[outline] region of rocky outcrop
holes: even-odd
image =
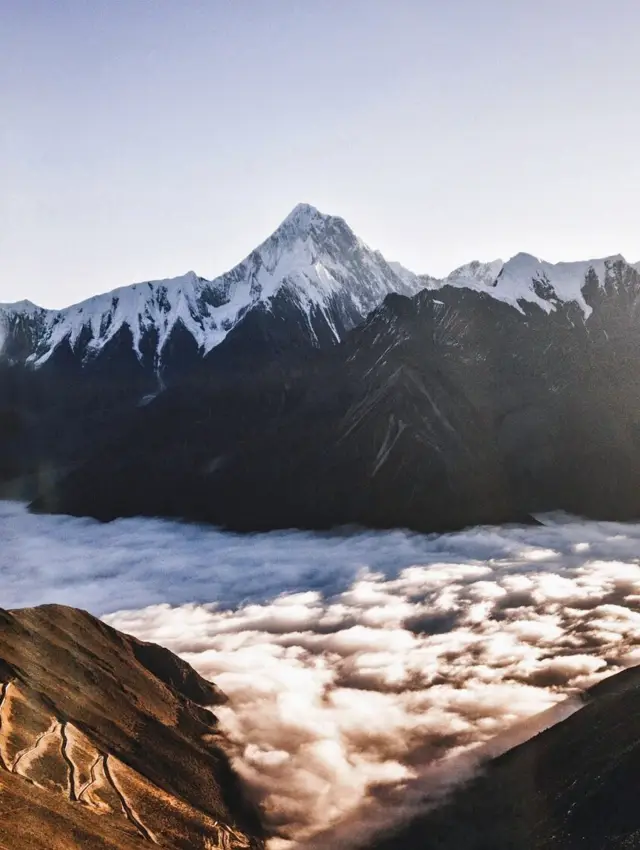
[[[0,610],[0,847],[27,850],[72,850],[89,847],[122,850],[155,846],[175,850],[261,850],[263,842],[258,814],[247,800],[226,756],[225,741],[211,708],[225,699],[218,689],[169,652],[123,635],[83,612],[57,605],[14,611]]]

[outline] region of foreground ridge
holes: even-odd
[[[482,771],[446,799],[443,805],[412,819],[393,834],[369,843],[369,850],[511,850],[626,850],[640,845],[640,821],[635,792],[640,742],[640,726],[637,719],[640,706],[640,667],[636,666],[605,679],[584,693],[584,706],[568,718],[487,764]]]
[[[213,705],[224,699],[218,690],[169,652],[122,635],[82,612],[55,605],[9,612],[0,610],[0,793],[1,837],[26,850],[71,850],[88,846],[124,850],[148,844],[177,850],[223,848],[227,850],[262,850],[263,840],[257,814],[248,803],[230,767],[213,713],[199,705],[201,700]]]

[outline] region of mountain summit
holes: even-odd
[[[623,258],[619,257],[553,264],[521,252],[508,261],[470,262],[441,279],[417,275],[368,247],[340,217],[325,214],[305,202],[296,206],[273,233],[232,270],[210,281],[191,271],[177,278],[144,282],[122,287],[61,310],[46,310],[26,301],[0,306],[0,352],[7,361],[41,367],[55,362],[85,367],[108,362],[111,372],[117,362],[122,369],[154,373],[189,368],[218,349],[249,360],[294,348],[322,348],[339,342],[390,294],[412,296],[424,288],[435,289],[450,286],[484,292],[521,310],[522,303],[536,304],[548,313],[562,303],[576,301],[585,316],[591,311],[582,291],[588,274],[593,273],[603,288],[609,269]]]
[[[0,347],[8,357],[41,367],[64,350],[85,365],[117,350],[132,352],[141,365],[160,370],[185,342],[205,358],[254,312],[260,316],[261,333],[270,338],[275,332],[281,345],[283,338],[280,325],[285,321],[294,338],[315,347],[341,340],[345,332],[358,323],[391,292],[412,296],[423,287],[417,276],[398,266],[393,266],[359,239],[341,218],[325,215],[310,205],[300,204],[290,213],[277,230],[236,267],[214,280],[206,280],[192,271],[178,278],[140,283],[118,289],[61,310],[43,310],[31,304],[0,305]]]

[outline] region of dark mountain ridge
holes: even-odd
[[[238,267],[212,282],[190,273],[181,279],[129,286],[52,315],[26,302],[0,309],[3,355],[0,365],[0,495],[35,499],[34,508],[110,519],[137,514],[181,517],[244,530],[290,527],[324,528],[353,523],[379,527],[404,526],[433,532],[470,524],[526,520],[535,512],[560,509],[596,517],[624,519],[640,516],[639,271],[620,256],[554,265],[520,253],[507,262],[469,263],[442,280],[416,276],[370,249],[339,219],[302,205]]]
[[[380,527],[407,526],[426,532],[477,523],[521,521],[536,512],[559,509],[595,517],[625,519],[640,516],[640,343],[637,335],[640,275],[621,258],[607,262],[603,281],[590,269],[581,289],[585,304],[559,301],[548,286],[541,304],[519,301],[515,306],[482,291],[448,285],[408,298],[394,293],[339,345],[305,358],[290,352],[249,371],[190,377],[134,413],[97,453],[36,502],[39,509],[88,514],[103,519],[136,514],[179,516],[243,530],[289,527],[324,528],[351,523]]]
[[[210,282],[192,272],[177,279],[137,284],[95,297],[63,310],[46,310],[28,302],[0,306],[0,497],[28,498],[76,464],[141,407],[166,388],[186,381],[191,387],[228,379],[231,374],[240,382],[263,364],[291,356],[304,359],[333,346],[390,292],[415,293],[423,287],[419,278],[366,246],[339,217],[325,215],[302,203],[287,217],[277,230],[233,270]]]
[[[640,703],[640,667],[634,667],[604,680],[583,694],[585,706],[565,720],[487,764],[479,775],[458,790],[442,805],[413,820],[395,833],[370,844],[370,850],[534,850],[625,850],[640,846],[640,820],[635,791],[640,768],[640,730],[638,726]]]

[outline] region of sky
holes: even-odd
[[[299,201],[343,217],[368,244],[417,272],[443,275],[471,259],[489,260],[525,251],[555,262],[623,253],[631,262],[640,259],[637,206],[640,172],[638,111],[640,4],[635,0],[353,0],[243,0],[0,0],[0,303],[27,298],[47,307],[60,307],[124,284],[182,274],[191,269],[209,279],[231,268],[267,237]]]

